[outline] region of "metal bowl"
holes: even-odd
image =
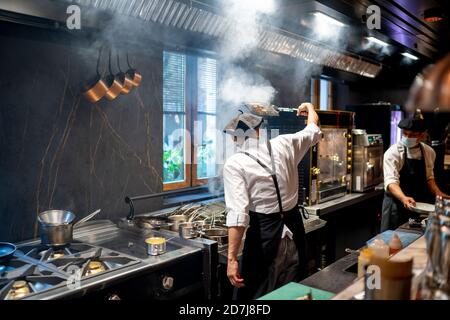
[[[40,213],[38,216],[39,221],[42,225],[51,226],[67,225],[72,223],[75,219],[75,214],[69,211],[61,210],[51,210]]]

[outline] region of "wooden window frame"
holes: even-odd
[[[208,184],[211,179],[217,178],[217,176],[208,178],[197,178],[197,147],[195,144],[196,138],[195,140],[194,124],[198,117],[198,61],[199,55],[192,55],[184,52],[186,58],[185,87],[185,101],[184,105],[185,109],[184,113],[185,117],[184,124],[185,130],[189,133],[189,137],[184,136],[184,147],[185,153],[184,157],[185,163],[185,177],[184,181],[171,182],[163,183],[163,191],[169,191],[200,186]]]

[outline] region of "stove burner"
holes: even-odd
[[[20,280],[18,281],[14,281],[9,292],[8,293],[5,299],[6,300],[14,300],[22,298],[30,294],[31,292],[30,288],[27,282],[27,281]]]
[[[106,266],[100,261],[90,261],[87,266],[86,269],[84,276],[90,276],[104,272],[107,270]]]
[[[66,247],[51,248],[43,246],[39,244],[35,245],[32,244],[19,246],[13,257],[6,263],[0,264],[0,300],[15,300],[28,298],[32,298],[37,295],[54,288],[59,288],[67,284],[73,274],[74,268],[81,271],[82,279],[86,279],[92,277],[111,271],[119,269],[139,262],[139,260],[128,257],[118,252],[107,249],[78,242],[76,242]]]
[[[50,256],[49,258],[52,260],[60,258],[66,255],[64,251],[56,251],[58,252],[53,252]]]

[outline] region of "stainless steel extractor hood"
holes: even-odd
[[[218,9],[199,1],[179,0],[52,0],[22,0],[8,1],[0,0],[0,10],[13,11],[26,15],[58,20],[54,11],[49,8],[50,16],[45,12],[43,4],[65,6],[76,4],[83,8],[90,8],[116,15],[131,17],[167,27],[200,34],[218,40],[231,30],[233,22],[221,15]],[[291,32],[286,31],[276,27],[266,26],[259,40],[259,47],[273,53],[284,55],[333,68],[366,77],[374,78],[381,72],[382,65],[367,61],[361,57],[345,52],[340,52],[324,44]]]

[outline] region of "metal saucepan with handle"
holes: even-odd
[[[121,94],[127,94],[132,90],[134,86],[132,81],[127,74],[122,71],[121,69],[120,62],[120,57],[118,53],[117,58],[117,64],[119,71],[119,72],[116,76],[122,86]]]
[[[168,217],[169,220],[173,223],[171,227],[171,231],[175,231],[175,232],[179,231],[179,226],[182,222],[183,223],[187,222],[187,216],[181,214],[179,215],[173,215]]]
[[[140,84],[142,80],[142,75],[135,69],[131,66],[129,60],[129,56],[127,52],[127,63],[129,68],[127,72],[126,73],[129,77],[134,87],[138,87]]]
[[[212,228],[206,230],[202,232],[204,237],[206,237],[214,241],[215,241],[221,246],[228,244],[228,230],[220,228]]]
[[[5,242],[0,242],[0,264],[1,264],[8,261],[10,259],[11,259],[14,254],[16,250],[16,246],[14,244]],[[0,273],[1,275],[1,271]]]
[[[101,100],[105,95],[108,90],[108,88],[107,84],[103,80],[99,70],[101,56],[102,54],[103,47],[100,49],[98,58],[97,63],[96,76],[88,81],[85,86],[86,90],[83,94],[86,98],[86,99],[92,103],[95,103]]]
[[[108,89],[105,96],[110,101],[111,101],[117,98],[121,93],[123,87],[121,83],[119,82],[117,77],[113,74],[112,70],[111,61],[111,51],[110,49],[109,56],[109,74],[106,78],[106,83],[108,87]]]
[[[69,245],[73,240],[73,229],[97,215],[101,210],[99,209],[74,224],[74,221],[76,217],[75,214],[69,211],[61,210],[51,210],[43,212],[38,215],[38,219],[41,229],[41,243],[48,246],[56,246],[54,247]]]

